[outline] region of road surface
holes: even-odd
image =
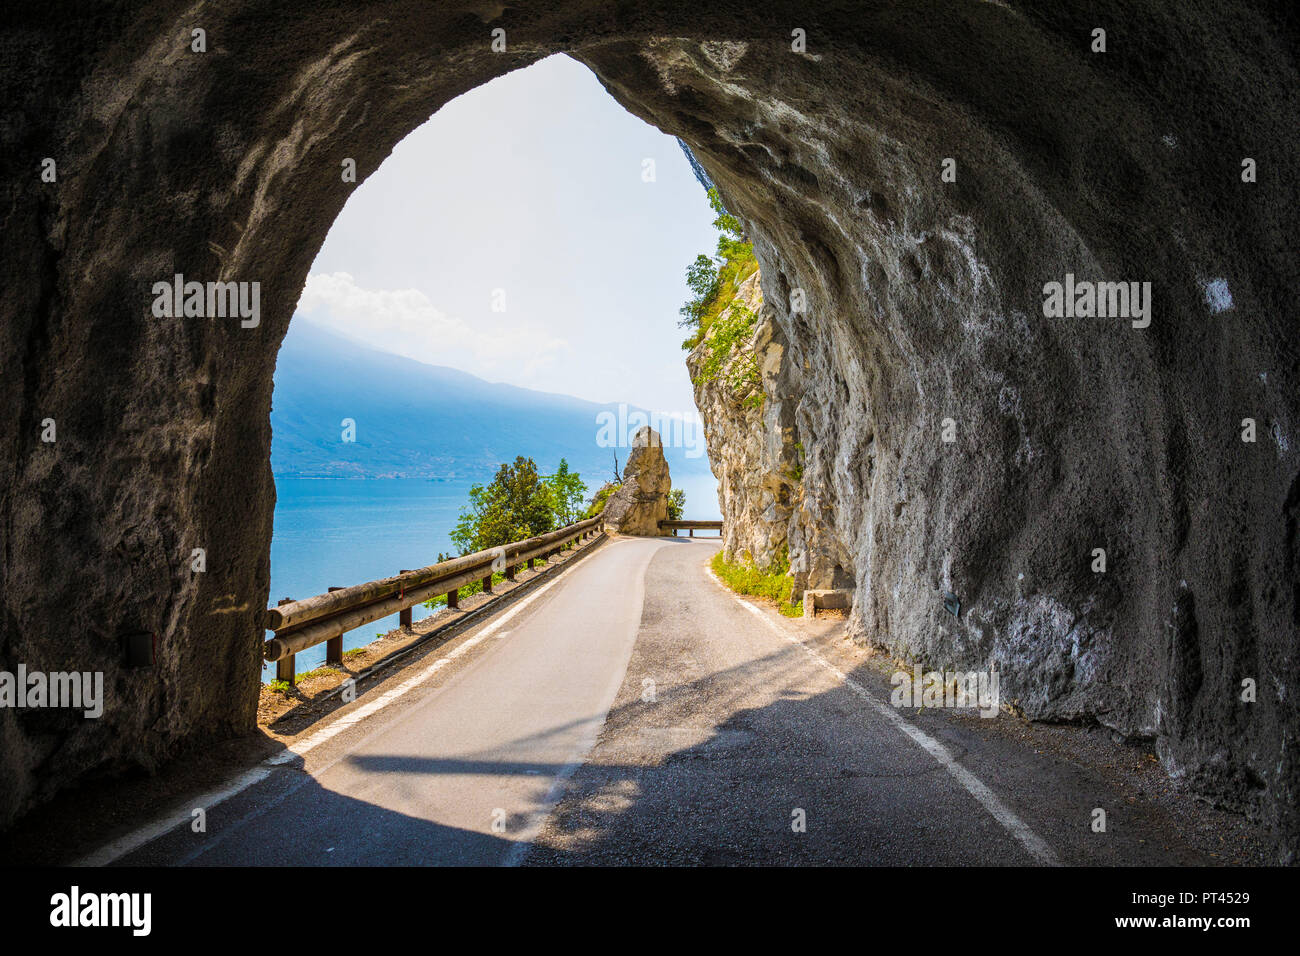
[[[616,539],[471,629],[378,683],[273,759],[193,804],[204,811],[204,832],[194,832],[186,807],[88,855],[88,863],[188,865],[872,864],[1222,863],[1209,853],[1214,821],[1180,816],[1181,802],[1149,788],[1156,776],[1125,775],[1008,716],[990,720],[948,711],[897,710],[889,704],[889,679],[842,637],[843,622],[789,620],[723,590],[706,568],[718,544],[704,539]],[[1107,810],[1107,831],[1093,830],[1096,808]]]

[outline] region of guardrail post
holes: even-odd
[[[341,635],[330,639],[326,643],[326,664],[342,664],[343,644],[343,636]],[[327,591],[332,592],[344,589],[339,587],[329,587]]]
[[[450,609],[459,609],[458,599],[459,595],[458,590],[454,590],[447,593],[447,607]]]
[[[290,686],[296,685],[295,662],[296,655],[290,655],[277,661],[276,670],[276,679],[287,682]]]
[[[505,572],[506,579],[511,582],[515,581],[516,569],[516,565],[511,564],[506,567]]]
[[[482,591],[485,593],[493,593],[492,584],[492,574],[490,573],[482,579]]]
[[[276,679],[279,681],[285,681],[291,686],[296,685],[295,659],[296,655],[289,655],[287,658],[283,658],[276,662]],[[278,605],[283,605],[291,603],[293,599],[287,597],[279,600]]]
[[[694,536],[694,528],[690,528],[692,529],[688,529],[689,535],[689,537],[693,538]]]
[[[408,607],[399,611],[399,627],[405,629],[410,629],[412,626],[412,608]],[[403,574],[408,573],[410,569],[402,569],[399,573]]]
[[[534,570],[534,566],[535,558],[529,558],[527,564],[528,570]]]

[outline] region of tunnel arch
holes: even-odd
[[[904,655],[1002,667],[1005,687],[1030,716],[1101,721],[1127,737],[1156,740],[1167,768],[1226,803],[1263,812],[1295,853],[1295,711],[1297,502],[1294,214],[1297,93],[1294,25],[1280,6],[1059,4],[1044,12],[1014,2],[710,5],[428,3],[398,0],[289,7],[234,1],[219,10],[170,2],[16,14],[6,31],[4,376],[4,587],[3,650],[8,663],[104,670],[110,705],[97,723],[50,714],[0,714],[0,758],[13,785],[0,798],[1,821],[96,771],[156,765],[189,744],[251,729],[273,504],[268,419],[275,354],[314,255],[349,194],[338,163],[354,158],[361,182],[402,137],[457,94],[557,51],[579,58],[628,110],[685,141],[755,237],[770,322],[780,349],[765,377],[766,411],[809,451],[798,506],[776,516],[803,564],[853,562],[856,634]],[[152,283],[174,275],[262,283],[259,325],[157,320],[149,310]],[[1067,276],[1153,282],[1153,323],[1142,330],[1112,319],[1044,320],[1042,287]],[[157,663],[139,671],[121,666],[120,640],[131,631],[155,636]],[[1234,689],[1252,675],[1271,691],[1243,709]],[[1085,560],[1100,540],[1115,570],[1098,578]],[[945,619],[940,590],[959,594],[969,617]],[[184,556],[203,545],[209,571],[195,576]],[[1242,418],[1262,423],[1256,444],[1239,441]],[[944,418],[958,425],[954,443],[935,439]],[[45,418],[58,421],[58,442],[39,440]],[[41,181],[42,159],[56,159],[57,180]],[[807,311],[791,309],[790,289],[806,291]],[[1242,182],[1243,159],[1256,161],[1258,181]],[[1091,50],[1096,27],[1107,29],[1107,51]],[[191,48],[194,28],[205,30],[206,52]]]

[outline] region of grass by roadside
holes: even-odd
[[[765,599],[777,605],[779,612],[788,617],[797,617],[803,615],[803,603],[789,601],[794,582],[789,572],[788,561],[778,561],[766,570],[760,569],[750,557],[734,562],[727,562],[724,551],[719,550],[712,559],[711,566],[714,572],[729,588],[738,593]]]

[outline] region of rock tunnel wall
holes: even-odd
[[[215,7],[177,3],[52,4],[10,13],[3,34],[3,257],[0,498],[0,666],[104,671],[106,711],[96,722],[53,711],[0,711],[1,821],[96,773],[151,766],[208,737],[252,730],[274,494],[268,420],[274,359],[311,261],[351,190],[339,167],[349,157],[364,180],[398,140],[456,94],[555,51],[586,62],[620,103],[688,143],[755,238],[764,295],[764,423],[803,448],[797,509],[775,516],[799,573],[845,577],[857,587],[851,625],[858,636],[935,665],[1001,666],[1003,692],[1034,717],[1093,720],[1157,743],[1168,769],[1221,801],[1260,811],[1277,831],[1283,859],[1295,854],[1298,531],[1295,179],[1297,84],[1295,16],[1283,5],[1063,2],[1041,10],[1016,2],[620,4],[364,3],[266,4],[238,0]],[[178,272],[190,279],[260,282],[260,321],[155,318],[152,285]],[[1043,317],[1043,287],[1067,277],[1151,283],[1151,320]],[[147,631],[157,649],[153,667],[124,668],[120,640]],[[940,590],[959,595],[961,617],[943,611]],[[1242,679],[1257,681],[1257,702],[1240,701]],[[42,182],[43,158],[56,159],[58,181]],[[45,418],[57,420],[57,442],[40,441]],[[1107,549],[1107,572],[1090,570],[1096,547]],[[1257,422],[1257,441],[1241,441],[1242,418]],[[191,571],[192,549],[206,550],[207,571]],[[1106,29],[1107,52],[1091,52],[1096,27]],[[1242,182],[1242,159],[1255,160],[1257,181]],[[192,51],[192,29],[205,30],[207,52]],[[494,28],[505,30],[506,52],[491,50]]]

